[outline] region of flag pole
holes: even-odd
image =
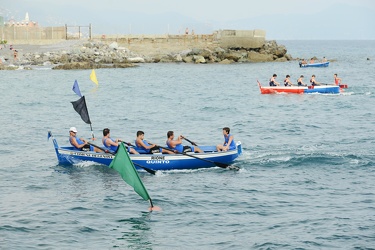
[[[92,124],[90,122],[90,127],[92,135],[92,138],[94,141],[95,137],[92,127]]]
[[[91,120],[90,120],[87,108],[86,102],[84,96],[81,94],[77,80],[75,80],[72,90],[81,98],[75,102],[72,102],[73,106],[77,113],[79,113],[81,117],[84,122],[90,124],[90,127],[93,141],[95,138],[95,136],[92,127]]]

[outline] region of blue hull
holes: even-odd
[[[195,158],[186,155],[178,154],[142,154],[136,155],[130,154],[130,158],[136,166],[137,170],[142,170],[136,164],[154,170],[165,170],[188,169],[208,168],[215,167],[215,163],[232,164],[235,160],[242,152],[241,142],[237,142],[237,149],[224,152],[213,152],[217,148],[214,146],[200,146],[201,149],[205,151],[205,153],[191,153]],[[91,151],[80,151],[76,150],[72,147],[59,147],[56,140],[53,137],[53,141],[57,157],[59,164],[64,165],[68,165],[77,164],[83,162],[93,162],[109,166],[114,157],[113,155],[106,153],[98,153]]]
[[[301,64],[300,62],[300,67],[304,68],[307,67],[327,67],[329,66],[329,62],[325,62],[323,63],[319,63],[305,64]]]
[[[304,90],[304,93],[308,93],[306,94],[313,93],[330,94],[339,94],[340,92],[340,87],[337,85],[324,85],[320,86],[310,86]]]

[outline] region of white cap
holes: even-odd
[[[76,128],[74,127],[72,127],[68,130],[76,133],[78,132]]]

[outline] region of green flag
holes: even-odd
[[[118,150],[115,157],[111,163],[109,167],[114,169],[119,172],[124,181],[128,184],[134,188],[135,192],[139,194],[144,200],[150,200],[151,202],[151,199],[138,174],[138,173],[133,164],[122,142],[119,146]]]

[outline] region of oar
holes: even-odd
[[[156,173],[156,171],[145,167],[136,163],[133,162],[133,164],[143,169],[151,174],[155,175]],[[111,152],[107,149],[103,148],[89,142],[88,143],[89,145],[93,145],[92,146],[102,150],[103,152],[107,152],[113,155],[115,155],[115,153]]]
[[[193,145],[194,146],[198,146],[196,143],[190,140],[185,137],[182,138],[187,141]]]
[[[205,159],[189,154],[182,152],[182,153],[172,149],[160,146],[157,147],[159,147],[166,150],[171,151],[177,154],[181,154],[184,155],[200,160],[212,163],[219,167],[223,168],[227,168],[229,167],[231,169],[239,170],[239,168],[235,166],[231,166],[228,164],[217,162]]]

